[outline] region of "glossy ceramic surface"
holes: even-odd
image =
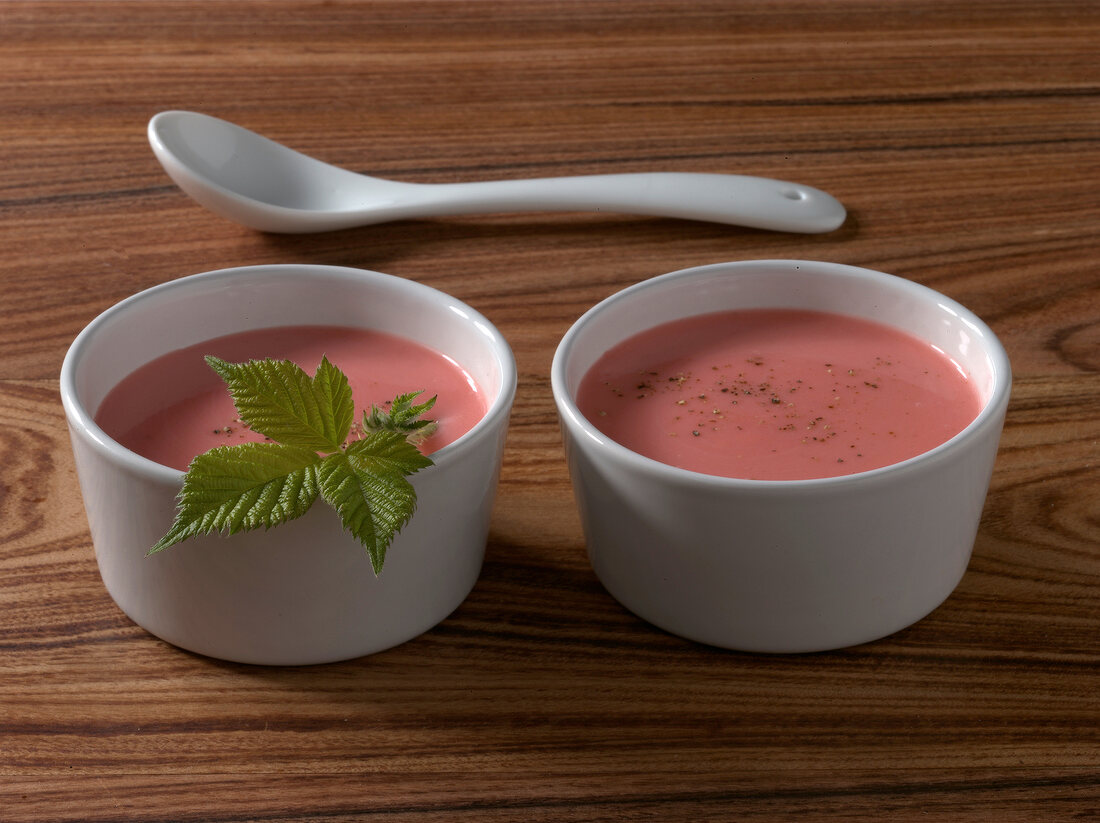
[[[119,303],[95,319],[73,342],[62,367],[61,391],[98,564],[106,587],[121,609],[138,624],[168,642],[199,653],[240,662],[285,665],[320,663],[360,656],[407,641],[442,621],[466,597],[479,575],[516,379],[513,353],[493,325],[469,306],[427,286],[376,272],[312,265],[271,265],[208,272],[159,285]],[[269,531],[196,538],[148,558],[146,552],[171,524],[182,474],[124,449],[94,424],[93,415],[109,389],[137,367],[169,351],[224,334],[249,329],[301,323],[360,326],[410,336],[456,359],[475,379],[491,401],[487,415],[466,435],[432,455],[435,465],[411,477],[419,498],[417,512],[391,545],[382,574],[375,578],[364,547],[343,531],[337,514],[319,503],[304,517]]]
[[[915,622],[937,607],[959,583],[969,561],[991,474],[1009,396],[1011,377],[1007,354],[991,330],[969,310],[935,291],[892,275],[830,263],[776,260],[723,263],[664,275],[628,288],[592,308],[565,334],[552,363],[552,386],[561,420],[568,461],[593,568],[609,592],[637,615],[671,632],[716,646],[762,652],[805,652],[839,648],[883,637]],[[937,345],[969,373],[982,398],[982,412],[964,431],[935,449],[896,465],[843,477],[796,481],[751,481],[700,475],[645,458],[608,439],[580,414],[573,399],[582,376],[604,351],[642,330],[685,316],[738,308],[805,308],[849,314],[889,324]]]
[[[227,121],[194,112],[166,111],[153,116],[148,126],[148,138],[155,155],[178,186],[206,208],[249,227],[271,232],[294,233],[323,231],[416,217],[523,211],[608,211],[720,222],[781,231],[815,233],[832,231],[843,223],[847,212],[841,203],[827,193],[803,184],[745,175],[690,173],[635,173],[434,184],[407,183],[366,176],[322,162]]]

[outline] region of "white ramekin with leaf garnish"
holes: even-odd
[[[514,358],[506,341],[486,318],[460,301],[422,284],[375,272],[337,267],[293,264],[246,267],[197,274],[148,289],[113,306],[91,322],[72,343],[61,370],[61,392],[100,574],[115,603],[136,623],[169,643],[201,654],[238,662],[274,665],[318,664],[366,655],[408,641],[442,621],[468,596],[480,572],[516,380]],[[412,339],[454,360],[483,391],[486,413],[467,433],[430,455],[430,462],[395,461],[407,476],[409,517],[398,510],[389,524],[392,534],[376,545],[356,528],[372,501],[358,500],[360,511],[348,509],[355,479],[342,452],[310,462],[308,439],[283,449],[278,460],[299,460],[296,504],[283,500],[282,512],[252,511],[243,519],[231,500],[205,513],[187,510],[183,471],[154,462],[119,444],[96,421],[96,411],[112,389],[135,370],[173,351],[222,336],[257,329],[303,325],[365,328]],[[331,389],[333,375],[321,370],[313,377],[298,375],[306,392],[323,382],[317,396],[335,403],[337,424],[327,435],[340,439],[347,416],[338,410],[346,398]],[[228,381],[250,376],[221,364],[220,374]],[[405,479],[396,475],[382,490],[404,488]],[[389,434],[381,449],[396,445]]]

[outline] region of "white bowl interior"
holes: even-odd
[[[311,324],[368,328],[412,338],[452,358],[472,376],[486,396],[490,414],[502,400],[503,389],[515,379],[513,358],[505,341],[483,316],[458,300],[429,287],[389,275],[341,267],[298,265],[271,265],[222,270],[181,278],[134,295],[101,314],[74,341],[62,370],[62,393],[80,425],[96,432],[98,440],[109,440],[92,421],[107,392],[135,369],[173,350],[231,333],[278,326]]]
[[[803,261],[752,261],[708,266],[668,274],[630,287],[602,302],[585,314],[564,338],[555,369],[572,411],[580,416],[573,403],[581,379],[604,352],[632,336],[657,325],[690,316],[735,309],[782,308],[818,310],[865,318],[892,326],[932,343],[966,372],[980,394],[983,408],[989,404],[997,387],[1007,384],[1007,356],[988,327],[969,310],[932,290],[899,277],[838,264]]]

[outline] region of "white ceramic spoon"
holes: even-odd
[[[604,211],[683,218],[789,232],[818,233],[831,231],[845,221],[844,205],[825,192],[800,184],[752,176],[696,173],[637,173],[445,184],[414,184],[370,177],[329,165],[226,121],[191,111],[164,111],[149,121],[148,137],[154,153],[176,184],[200,204],[236,222],[263,231],[285,233],[319,232],[394,220],[434,216],[524,211]]]

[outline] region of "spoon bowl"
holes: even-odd
[[[741,175],[666,172],[596,175],[440,184],[407,183],[367,176],[317,160],[225,120],[189,111],[164,111],[149,120],[148,138],[154,153],[170,177],[184,192],[212,211],[251,228],[276,233],[318,232],[404,219],[438,216],[527,211],[605,211],[716,222],[784,232],[821,233],[837,229],[847,216],[844,206],[829,194],[805,185],[767,178]]]

